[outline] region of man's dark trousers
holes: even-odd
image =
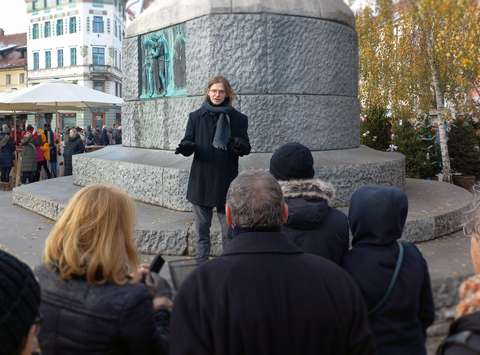
[[[193,211],[195,216],[195,228],[197,235],[197,256],[196,258],[198,262],[203,262],[207,261],[210,255],[211,245],[210,234],[210,230],[213,214],[213,207],[203,206],[192,204]],[[228,239],[228,227],[226,221],[225,211],[219,211],[217,207],[217,215],[221,227],[222,239],[222,245],[224,248]]]

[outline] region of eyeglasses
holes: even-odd
[[[215,95],[217,94],[224,95],[226,92],[223,90],[216,90],[212,89],[210,90],[209,91],[209,92]]]

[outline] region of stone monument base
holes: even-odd
[[[139,201],[179,211],[191,211],[190,203],[185,199],[187,189],[189,172],[192,158],[187,158],[175,154],[171,151],[147,149],[118,146],[108,146],[100,150],[90,153],[73,156],[73,181],[75,185],[84,186],[95,183],[107,183],[115,185],[127,191],[130,196]],[[389,185],[404,188],[405,182],[404,158],[401,154],[381,152],[363,146],[355,149],[324,151],[313,151],[313,155],[317,177],[331,182],[337,188],[336,206],[346,206],[352,193],[361,186],[372,184]],[[240,170],[253,169],[268,169],[271,153],[253,153],[240,159]]]
[[[431,240],[452,233],[461,229],[463,221],[463,214],[470,204],[471,194],[467,191],[454,185],[438,182],[413,179],[407,179],[405,190],[409,199],[409,213],[403,235],[404,239],[416,242]],[[195,255],[195,235],[193,225],[193,214],[189,212],[179,212],[152,205],[136,202],[137,212],[137,223],[135,227],[138,248],[141,253],[148,254],[162,253],[166,255]],[[63,177],[20,186],[14,189],[12,197],[13,203],[53,220],[57,220],[71,196],[82,187],[74,185],[72,177]],[[212,229],[212,254],[217,255],[221,253],[221,243],[220,228],[217,218],[214,217]]]

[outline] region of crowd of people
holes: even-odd
[[[241,173],[229,186],[225,207],[226,221],[233,234],[221,256],[199,264],[183,283],[174,298],[169,283],[140,263],[134,239],[135,208],[132,199],[118,188],[106,185],[90,185],[76,193],[51,231],[44,248],[43,263],[32,272],[26,265],[5,252],[0,252],[0,334],[2,354],[31,354],[36,334],[42,354],[309,354],[356,355],[426,354],[426,330],[434,319],[434,307],[426,262],[414,244],[400,240],[408,208],[407,198],[401,190],[391,187],[372,186],[360,188],[352,197],[348,218],[328,205],[328,201],[311,187],[323,184],[308,174],[279,182],[270,172],[252,170]],[[476,276],[462,284],[457,321],[451,326],[451,334],[442,344],[438,354],[478,354],[480,319],[480,278]],[[474,211],[472,253],[474,265],[480,265],[479,218]],[[317,211],[316,223],[295,223],[306,210],[306,221],[312,221],[310,208]],[[303,177],[303,183],[293,198],[288,182],[298,185]],[[352,243],[343,228],[344,222],[351,227]],[[293,171],[285,171],[288,179]]]
[[[335,187],[315,177],[314,160],[311,151],[300,143],[287,143],[273,152],[268,171],[248,170],[238,174],[238,159],[251,151],[248,134],[248,117],[231,107],[234,94],[229,82],[221,76],[209,81],[203,106],[190,114],[185,135],[176,150],[177,155],[193,156],[187,195],[193,206],[197,237],[196,267],[182,283],[174,296],[170,283],[146,265],[140,265],[134,237],[135,206],[131,198],[117,187],[97,184],[82,188],[71,199],[47,238],[41,264],[32,272],[23,262],[0,250],[0,353],[7,355],[32,355],[36,334],[41,354],[101,354],[242,355],[246,354],[403,355],[426,355],[426,331],[436,317],[427,263],[416,246],[401,239],[409,207],[404,191],[394,187],[362,186],[352,195],[347,215],[333,207]],[[476,275],[461,286],[457,318],[438,351],[439,355],[480,354],[480,278]],[[476,197],[466,230],[472,237],[472,258],[476,271],[480,273],[480,195]],[[45,169],[46,165],[36,162],[37,141],[50,136],[47,127],[44,132],[29,132],[21,139],[25,150],[30,150],[32,178],[34,167]],[[223,254],[216,258],[210,258],[210,228],[214,210],[222,226]],[[72,128],[67,144],[83,146],[81,133]],[[95,134],[89,129],[84,139],[89,139]]]
[[[63,176],[72,175],[72,156],[85,152],[85,147],[95,145],[110,145],[122,143],[122,126],[114,123],[113,128],[103,127],[101,131],[97,128],[93,129],[89,126],[84,130],[79,127],[66,127],[61,138],[55,134],[48,123],[42,128],[37,128],[28,124],[23,130],[18,127],[16,133],[6,124],[1,125],[0,136],[0,150],[1,190],[10,190],[12,186],[11,172],[17,158],[16,151],[21,152],[21,172],[20,179],[22,184],[39,181],[43,178],[49,179],[60,176],[59,165],[63,165]]]

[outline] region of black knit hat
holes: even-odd
[[[270,161],[270,173],[278,180],[307,179],[314,178],[313,157],[309,149],[300,143],[287,143],[276,150],[273,154]]]
[[[40,288],[31,270],[27,265],[8,253],[0,250],[0,354],[4,355],[17,354],[22,342],[28,334],[29,330],[38,314],[40,302]]]

